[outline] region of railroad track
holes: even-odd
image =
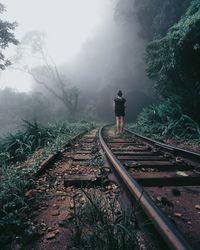
[[[29,213],[39,228],[41,234],[38,240],[31,245],[25,246],[25,249],[64,249],[70,242],[70,235],[68,227],[63,226],[74,220],[74,211],[76,210],[75,201],[77,198],[76,205],[87,202],[87,198],[83,192],[91,193],[96,192],[106,199],[108,204],[112,199],[117,200],[121,210],[116,212],[122,215],[123,208],[128,209],[133,205],[141,207],[158,232],[162,238],[162,242],[157,244],[149,243],[152,237],[148,237],[144,239],[142,229],[136,225],[138,232],[137,238],[139,243],[147,249],[163,249],[163,240],[167,243],[167,248],[183,250],[188,249],[199,249],[200,210],[199,206],[200,184],[199,164],[200,160],[200,155],[168,146],[127,131],[123,136],[116,136],[112,127],[106,126],[99,130],[97,128],[74,139],[73,143],[64,148],[59,154],[53,155],[42,164],[42,167],[37,176],[36,186],[26,194],[27,198],[32,204],[33,211]],[[102,149],[109,160],[108,164],[101,155]],[[131,192],[131,197],[134,197],[134,203],[128,199]],[[129,190],[126,198],[122,196],[127,192],[124,190]],[[137,223],[142,218],[135,218]],[[113,174],[118,177],[113,179]],[[113,184],[113,180],[118,181]]]
[[[123,136],[116,136],[113,129],[108,126],[106,126],[99,131],[99,137],[101,145],[111,165],[114,172],[127,188],[134,197],[140,204],[145,213],[153,223],[158,232],[170,249],[199,249],[200,245],[199,235],[200,227],[200,155],[198,154],[160,143],[142,136],[127,131]]]

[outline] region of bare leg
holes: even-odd
[[[124,117],[122,115],[120,118],[120,133],[122,133],[124,128]]]
[[[116,133],[117,135],[120,131],[120,118],[118,117],[116,117]]]

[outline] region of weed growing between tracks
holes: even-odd
[[[84,203],[77,198],[78,197],[74,198],[74,219],[68,222],[67,227],[71,228],[72,240],[72,245],[70,249],[73,250],[87,249],[88,250],[92,249],[101,250],[120,250],[139,249],[137,235],[137,228],[134,215],[129,212],[124,212],[121,210],[119,202],[117,196],[109,197],[103,194],[96,191],[90,192],[91,193],[83,191],[85,197],[85,201]]]
[[[32,124],[26,122],[24,131],[20,131],[13,135],[10,135],[0,140],[0,162],[1,166],[0,171],[0,244],[2,249],[9,249],[18,242],[22,243],[27,240],[31,239],[37,235],[37,228],[30,219],[32,212],[31,203],[33,198],[29,199],[28,194],[28,190],[34,187],[35,183],[33,175],[37,170],[43,160],[47,158],[51,154],[57,153],[60,150],[75,136],[82,132],[90,130],[93,126],[93,124],[85,123],[66,123],[49,125],[48,127],[44,127],[36,123]],[[28,159],[25,163],[22,161]]]
[[[95,154],[94,154],[90,160],[84,163],[84,165],[91,166],[89,167],[94,167],[98,166],[99,167],[103,166],[104,162],[104,161],[101,154],[99,152]]]

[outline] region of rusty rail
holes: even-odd
[[[198,153],[193,152],[173,146],[164,144],[164,143],[159,142],[153,139],[151,139],[147,137],[134,132],[127,129],[126,130],[127,132],[134,135],[136,137],[146,142],[146,143],[155,147],[159,147],[159,148],[169,152],[173,153],[174,156],[178,156],[186,159],[197,164],[196,166],[198,167],[200,160],[200,154]]]
[[[188,243],[180,233],[163,213],[156,205],[149,196],[145,193],[143,189],[138,183],[135,178],[132,177],[126,170],[120,162],[114,155],[105,142],[102,135],[103,129],[107,126],[103,126],[99,131],[99,136],[100,142],[104,151],[105,151],[106,155],[112,164],[115,170],[123,182],[127,187],[136,200],[138,201],[146,214],[151,220],[158,232],[161,236],[170,249],[179,250],[188,250],[192,249]]]

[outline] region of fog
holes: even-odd
[[[147,105],[152,102],[152,87],[145,75],[144,62],[144,55],[145,41],[139,36],[140,28],[134,10],[134,0],[123,0],[123,5],[111,0],[62,0],[56,1],[40,0],[6,0],[1,2],[6,5],[7,11],[3,17],[10,21],[18,21],[18,26],[14,33],[20,42],[18,46],[11,46],[6,52],[13,62],[12,66],[1,72],[0,86],[1,90],[0,101],[0,123],[3,132],[11,131],[19,126],[22,119],[32,120],[36,119],[43,123],[51,121],[78,119],[105,121],[113,121],[112,102],[118,90],[122,90],[127,101],[127,121],[134,121],[138,113]],[[11,101],[5,111],[4,98],[15,100],[14,109]],[[126,18],[126,12],[132,14],[130,18]]]

